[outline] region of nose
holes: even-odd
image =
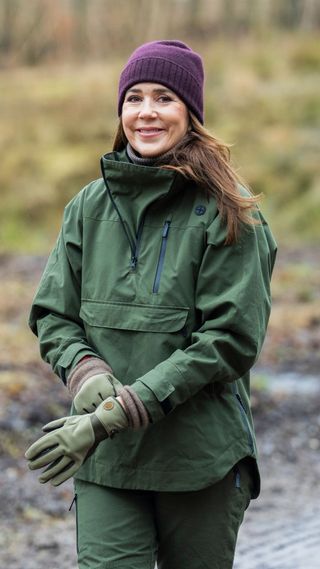
[[[157,113],[154,105],[152,100],[148,98],[145,98],[141,103],[141,105],[139,109],[139,117],[142,118],[149,118],[149,117],[153,118],[155,117]]]

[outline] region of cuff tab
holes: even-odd
[[[160,405],[162,409],[164,414],[167,415],[173,410],[172,404],[171,403],[169,399],[170,398],[167,398],[160,402]]]

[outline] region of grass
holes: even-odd
[[[320,236],[320,203],[319,138],[320,110],[318,95],[320,88],[320,54],[317,37],[292,34],[288,36],[266,36],[263,41],[251,37],[233,44],[220,41],[194,47],[203,54],[207,71],[206,92],[206,125],[214,134],[232,144],[232,153],[235,165],[256,193],[263,192],[267,198],[262,203],[262,208],[272,225],[278,239],[284,244],[310,243]],[[0,252],[48,252],[58,231],[64,204],[89,181],[99,176],[99,156],[110,148],[117,123],[116,110],[117,81],[123,61],[115,59],[112,63],[86,65],[4,70],[0,74],[0,116],[2,127],[0,133],[1,166],[0,173]]]

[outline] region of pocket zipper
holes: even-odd
[[[79,552],[79,530],[78,526],[79,526],[78,512],[77,497],[78,497],[77,493],[75,493],[73,499],[69,508],[69,513],[72,509],[74,504],[75,506],[75,512],[76,532],[76,550],[78,554]]]
[[[241,478],[240,471],[238,465],[236,465],[233,467],[234,479],[234,484],[236,489],[240,489],[241,487]]]
[[[167,246],[167,242],[170,226],[171,221],[165,221],[162,232],[162,238],[160,252],[157,265],[153,288],[152,293],[158,293],[160,284],[161,276],[163,268],[165,255]]]
[[[73,506],[76,502],[77,496],[75,493],[69,508],[68,511],[70,512],[72,510]]]
[[[252,455],[254,452],[254,447],[253,438],[250,427],[246,409],[245,408],[239,392],[235,384],[232,384],[232,390],[237,402],[239,408],[243,423],[245,427],[247,434],[248,438],[248,442]]]

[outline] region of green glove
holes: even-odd
[[[83,384],[74,398],[73,402],[75,409],[78,414],[90,413],[94,411],[102,401],[111,396],[116,396],[117,392],[117,389],[123,387],[121,382],[116,379],[111,373],[101,373],[88,378]]]
[[[56,487],[74,475],[86,459],[103,439],[111,438],[118,432],[127,428],[128,424],[127,416],[120,403],[114,397],[109,397],[99,405],[95,412],[90,414],[65,417],[51,422],[44,426],[43,430],[47,433],[29,447],[25,454],[25,458],[29,461],[28,467],[33,470],[47,466],[38,479],[42,483],[50,481]]]

